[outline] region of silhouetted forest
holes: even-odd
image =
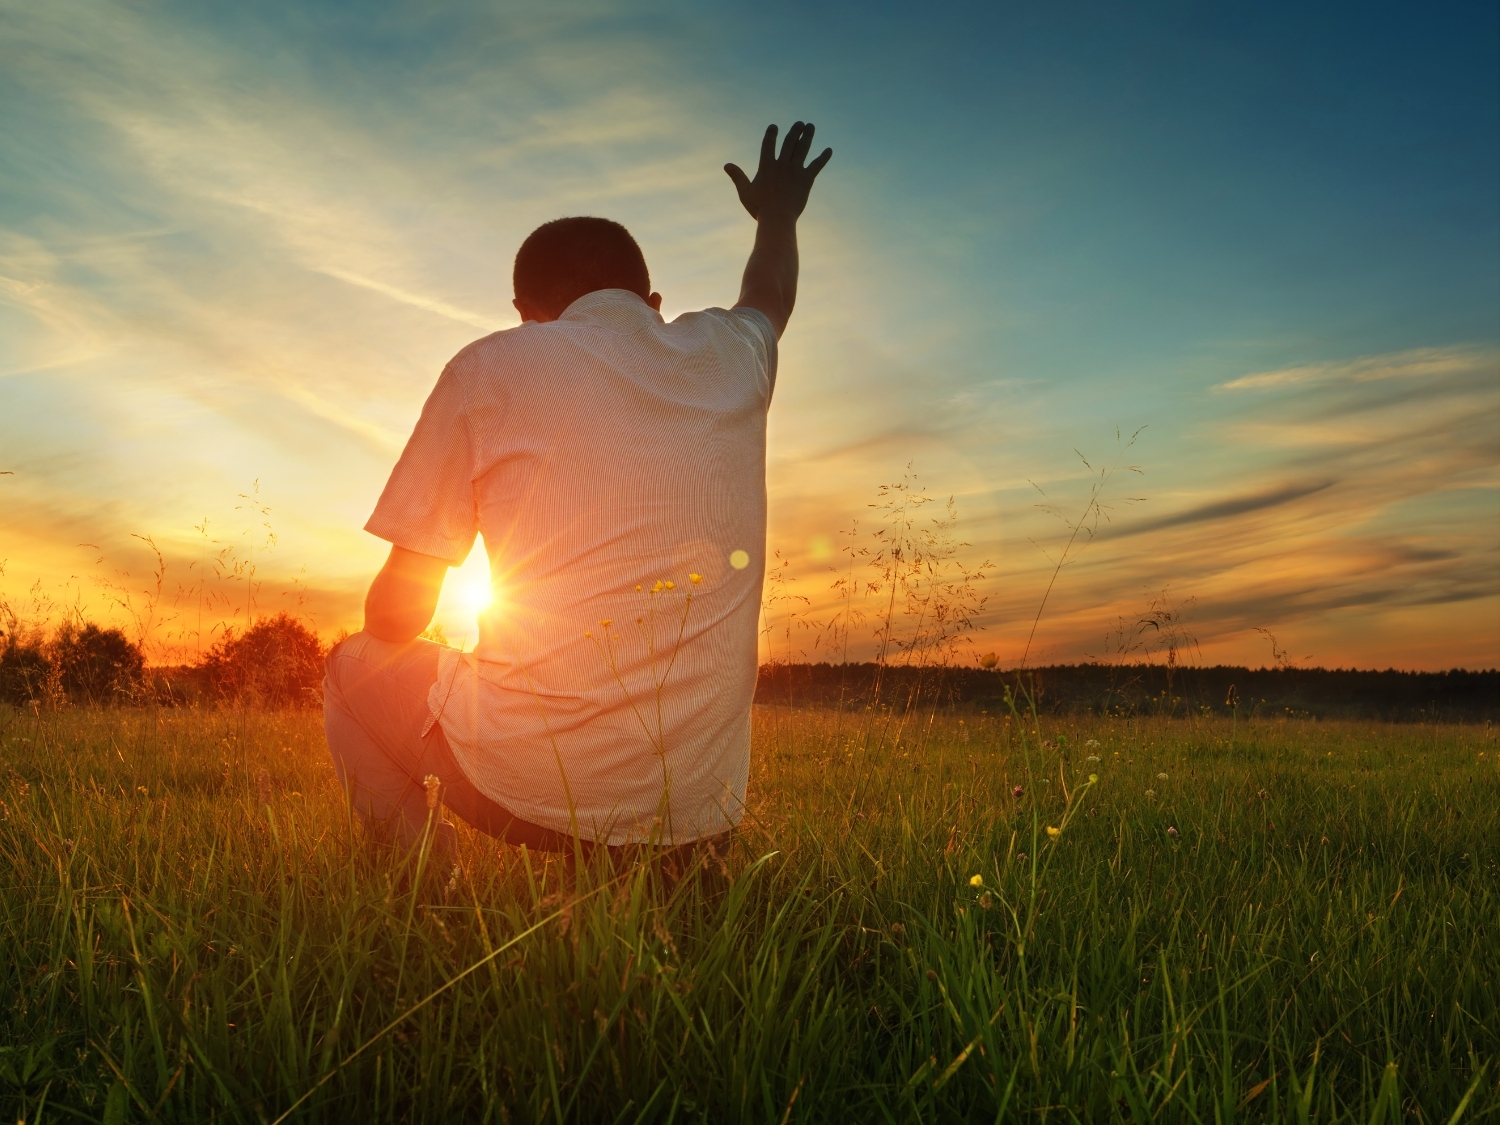
[[[1477,722],[1500,720],[1500,670],[1431,672],[1375,671],[1312,668],[1168,667],[1161,665],[1082,664],[1041,667],[1021,673],[1040,710],[1050,714],[1203,714],[1251,716],[1286,715],[1321,718]],[[1017,685],[1017,673],[973,668],[919,669],[861,664],[820,664],[762,665],[756,695],[757,703],[863,708],[872,701],[891,706],[955,704],[990,710],[1004,708],[1005,689]]]

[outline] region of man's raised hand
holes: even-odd
[[[740,200],[752,217],[759,220],[764,216],[796,219],[804,209],[814,180],[832,156],[832,148],[827,148],[809,165],[804,165],[814,134],[814,125],[798,121],[790,127],[778,157],[776,151],[777,125],[769,125],[763,138],[758,169],[752,181],[738,165],[725,164],[725,170],[736,186]]]

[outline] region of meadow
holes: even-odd
[[[707,1122],[1094,1121],[1478,1121],[1500,1115],[1500,741],[1487,726],[1387,725],[1244,718],[1053,718],[953,710],[905,716],[757,706],[750,808],[728,862],[674,883],[648,862],[620,871],[525,853],[463,830],[457,868],[375,851],[350,822],[327,759],[316,710],[79,707],[0,710],[0,1109],[15,1121]]]

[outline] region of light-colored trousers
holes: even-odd
[[[475,788],[455,759],[438,722],[423,736],[429,714],[428,691],[437,678],[440,645],[419,639],[401,646],[360,631],[336,645],[327,657],[324,684],[325,733],[335,768],[355,811],[380,838],[409,848],[420,840],[429,818],[425,777],[439,777],[442,806],[485,833],[534,850],[567,852],[573,845],[570,837],[519,819]],[[452,823],[438,823],[436,847],[451,853],[456,834]]]

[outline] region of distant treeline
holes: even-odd
[[[1313,668],[1167,667],[1160,665],[1081,664],[1040,667],[1021,674],[1043,712],[1051,714],[1202,714],[1252,716],[1289,715],[1322,718],[1480,722],[1500,719],[1500,670],[1431,672],[1373,671]],[[762,665],[755,698],[758,703],[861,708],[873,701],[889,706],[956,704],[991,710],[1004,708],[1005,689],[1017,685],[1017,673],[974,668],[920,669],[862,664],[820,664]]]
[[[0,620],[0,702],[24,707],[236,704],[276,708],[321,706],[321,683],[326,650],[319,638],[302,622],[284,613],[261,619],[241,634],[229,629],[195,664],[149,668],[141,647],[117,628],[102,628],[94,623],[65,621],[52,630],[20,628],[14,620]]]

